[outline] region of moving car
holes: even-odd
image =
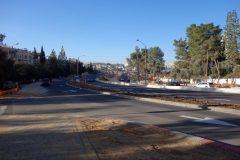
[[[203,82],[199,83],[193,86],[193,87],[204,88],[214,88],[214,84],[209,82]]]
[[[50,79],[47,78],[43,78],[42,81],[42,86],[50,86],[51,81],[50,83]]]
[[[180,83],[178,82],[171,82],[166,85],[168,86],[180,86]]]

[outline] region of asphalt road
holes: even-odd
[[[71,87],[66,85],[66,81],[62,80],[57,82],[53,81],[51,87],[45,87],[50,90],[47,94],[39,96],[19,99],[12,100],[11,105],[3,104],[8,107],[4,114],[22,115],[41,114],[49,114],[80,115],[84,117],[95,118],[116,118],[148,124],[155,125],[189,134],[223,142],[234,145],[240,148],[240,119],[238,115],[227,114],[200,109],[185,108],[173,106],[135,100],[112,96],[104,95],[91,92],[81,89]],[[225,122],[229,124],[220,124],[220,122],[215,120],[219,120],[223,123]],[[212,119],[203,119],[207,117],[214,118]],[[218,124],[210,124],[211,122],[216,123]]]
[[[149,94],[154,94],[172,97],[176,96],[184,98],[194,98],[198,100],[207,101],[212,101],[229,104],[235,104],[240,105],[240,94],[223,93],[213,92],[205,92],[197,91],[177,90],[165,89],[151,88],[147,88],[143,86],[128,86],[112,84],[108,83],[94,82],[94,85],[96,85],[111,89],[113,89],[121,91],[126,91],[138,93]]]

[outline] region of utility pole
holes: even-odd
[[[137,38],[137,41],[141,42],[145,47],[145,86],[147,83],[146,84],[146,79],[147,65],[147,55],[146,48],[147,48],[145,44],[139,40]]]
[[[139,53],[137,53],[137,79],[139,83]]]
[[[78,56],[77,63],[77,77],[78,75],[78,67],[79,61],[79,57],[86,56],[84,55],[80,55],[82,56]]]

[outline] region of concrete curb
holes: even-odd
[[[156,126],[149,126],[157,129],[158,129],[162,131],[163,131],[179,135],[195,140],[202,142],[218,147],[234,152],[239,153],[240,155],[240,148],[236,147],[232,145],[223,143],[221,142],[215,141],[208,139],[192,135],[181,132],[175,131],[168,129]]]
[[[158,126],[150,125],[139,122],[128,121],[121,119],[107,118],[107,120],[116,120],[129,123],[135,124],[141,126],[148,126],[155,129],[166,132],[178,135],[189,138],[190,139],[202,142],[208,144],[218,147],[223,148],[223,149],[238,153],[240,154],[240,148],[236,147],[232,145],[223,143],[218,141],[214,141],[209,139],[204,138],[192,135],[181,132],[171,130],[167,128],[163,128]]]

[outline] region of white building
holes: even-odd
[[[29,51],[25,48],[23,49],[17,49],[17,53],[16,51],[15,56],[14,58],[20,61],[24,61],[28,63],[29,64],[33,64],[33,56],[31,51]]]
[[[8,54],[7,57],[9,59],[15,59],[19,61],[24,61],[28,63],[29,64],[33,64],[33,57],[32,52],[27,50],[26,48],[22,49],[8,48],[4,48],[7,49]]]

